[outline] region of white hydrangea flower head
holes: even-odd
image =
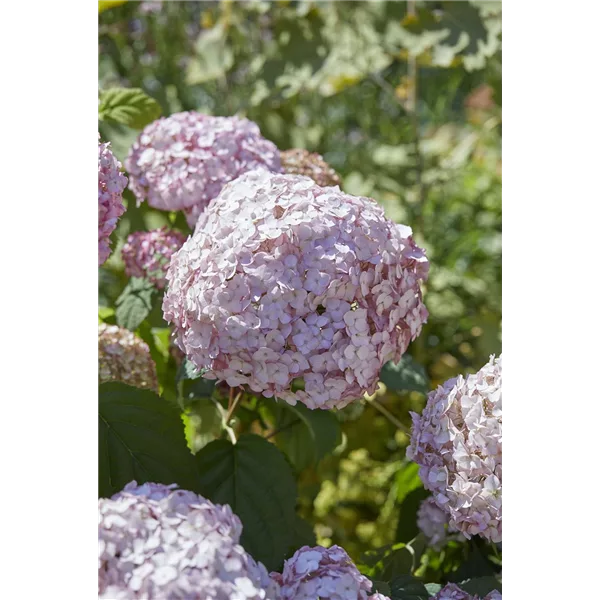
[[[131,149],[125,162],[130,178],[130,186],[139,203],[145,199],[154,208],[171,211],[184,210],[189,224],[192,228],[198,217],[212,199],[217,196],[225,184],[247,171],[258,168],[281,171],[280,154],[276,146],[262,136],[258,126],[250,120],[236,117],[217,117],[191,111],[160,118],[147,126],[141,133]]]
[[[427,278],[429,264],[423,251],[413,242],[411,228],[388,221],[379,205],[372,199],[345,194],[336,187],[321,188],[307,177],[256,171],[245,174],[226,186],[199,219],[194,233],[173,257],[167,275],[168,284],[163,303],[164,318],[173,325],[177,344],[197,367],[207,369],[204,377],[223,380],[232,387],[244,385],[266,397],[279,397],[292,405],[299,401],[312,409],[341,408],[366,394],[375,392],[382,365],[390,360],[397,362],[419,333],[428,313],[422,301],[420,283]]]
[[[493,542],[501,542],[502,534],[502,357],[491,356],[489,361],[478,373],[465,377],[459,376],[446,382],[428,395],[427,403],[421,415],[411,413],[413,420],[411,442],[406,455],[420,465],[419,474],[426,488],[432,492],[435,503],[450,515],[450,528],[461,532],[467,539],[474,535],[479,535]]]
[[[263,565],[254,561],[239,544],[242,527],[238,518],[227,505],[216,505],[192,492],[176,489],[176,485],[165,485],[150,483],[138,486],[134,480],[110,499],[99,499],[99,598],[112,600],[131,599],[178,600],[182,598],[193,600],[278,600],[277,582],[272,581]]]
[[[282,573],[271,573],[271,578],[280,585],[281,600],[341,600],[369,600],[368,592],[372,589],[372,582],[366,577],[360,573],[343,548],[335,545],[329,548],[303,546],[289,559],[285,561]]]
[[[440,549],[446,545],[448,541],[455,539],[464,540],[464,536],[459,533],[450,533],[449,528],[449,522],[450,518],[448,512],[438,506],[433,497],[429,497],[422,501],[417,512],[417,524],[419,529],[427,539],[430,546],[435,549]]]

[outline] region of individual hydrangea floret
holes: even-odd
[[[158,391],[158,387],[155,363],[152,359],[148,345],[129,330],[116,326],[100,322],[98,332],[99,379],[100,383],[111,381],[121,381],[131,386]]]
[[[339,186],[341,182],[339,176],[333,168],[328,165],[318,153],[311,153],[304,149],[292,149],[281,152],[281,165],[284,173],[289,174],[303,175],[310,178],[321,187],[335,186]]]
[[[322,600],[368,600],[373,583],[366,577],[360,573],[343,548],[335,545],[329,548],[303,546],[289,559],[285,561],[282,573],[271,573],[271,578],[279,584],[280,588],[281,600],[314,600],[318,598]]]
[[[501,593],[495,590],[489,593],[483,598],[477,595],[472,596],[463,590],[458,585],[451,583],[449,583],[438,592],[431,600],[502,600]]]
[[[98,133],[98,254],[99,267],[107,260],[110,254],[110,236],[116,227],[118,219],[125,211],[122,199],[122,195],[127,183],[127,178],[121,173],[121,164],[111,151],[109,143],[101,143]]]
[[[413,420],[411,442],[406,455],[420,465],[419,474],[426,488],[432,492],[435,503],[450,515],[450,528],[460,531],[467,539],[476,534],[494,542],[501,542],[502,535],[502,359],[491,356],[489,361],[478,373],[465,377],[461,375],[446,382],[428,395],[427,403],[422,415],[411,413]]]
[[[187,237],[183,233],[163,227],[149,232],[140,231],[130,234],[122,250],[122,257],[125,264],[125,272],[130,277],[145,277],[159,289],[165,288],[166,280],[166,274],[172,255],[181,248]]]
[[[195,232],[173,257],[167,276],[168,284],[163,303],[164,318],[174,326],[177,344],[197,367],[207,369],[203,377],[227,381],[228,386],[245,386],[267,397],[275,396],[293,404],[299,401],[312,409],[342,408],[354,400],[375,391],[382,365],[391,359],[397,363],[428,317],[419,285],[427,276],[429,264],[423,251],[413,242],[411,228],[390,222],[373,199],[348,195],[335,188],[321,188],[307,177],[275,174],[262,170],[248,173],[227,185],[199,219]]]
[[[176,485],[165,485],[150,483],[139,486],[133,481],[110,499],[99,499],[99,598],[115,600],[141,598],[152,600],[173,600],[183,598],[190,600],[278,600],[278,585],[271,580],[264,566],[254,561],[239,544],[242,528],[240,520],[227,505],[216,505],[193,492],[176,489]]]
[[[160,118],[146,127],[133,145],[125,162],[130,178],[130,186],[139,202],[146,200],[154,208],[171,211],[184,210],[189,224],[193,227],[198,217],[212,199],[218,195],[224,185],[247,171],[258,168],[280,171],[280,159],[277,147],[262,136],[257,125],[251,121],[236,117],[215,117],[191,111]]]

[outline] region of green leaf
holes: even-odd
[[[431,597],[425,585],[414,577],[407,575],[403,575],[393,579],[390,584],[391,593],[390,600],[427,600]]]
[[[406,496],[415,489],[422,487],[422,482],[419,476],[419,465],[411,461],[406,463],[397,471],[396,478],[397,503],[401,504]]]
[[[116,301],[116,318],[117,324],[134,332],[150,313],[152,309],[152,302],[155,289],[153,285],[148,281],[142,278],[135,277],[130,279],[124,290]]]
[[[186,446],[181,420],[178,410],[151,391],[138,389],[119,382],[112,382],[99,385],[99,497],[108,497],[119,491],[130,481],[135,480],[139,483],[152,482],[167,484],[176,483],[184,489],[192,489],[196,481],[194,458]]]
[[[141,129],[158,118],[161,113],[160,105],[140,88],[112,88],[101,92],[98,114],[100,120],[109,122],[118,123],[134,129]]]
[[[207,82],[222,77],[233,65],[234,59],[232,50],[228,47],[227,40],[227,29],[224,22],[220,22],[209,30],[202,33],[197,40],[195,50],[195,56],[192,57],[188,65],[186,76],[187,85],[193,85]]]
[[[176,378],[176,382],[178,383],[185,380],[195,380],[201,378],[203,374],[187,357],[185,357],[178,371]]]
[[[242,435],[235,445],[226,440],[216,440],[204,447],[196,456],[199,474],[199,480],[196,488],[199,493],[217,503],[230,505],[232,509],[240,518],[243,524],[241,543],[248,552],[270,570],[278,569],[294,539],[296,523],[295,505],[296,499],[296,485],[290,466],[276,446],[256,435]]]
[[[495,590],[501,593],[501,584],[495,576],[485,576],[483,577],[474,578],[463,581],[458,584],[462,589],[472,595],[477,595],[483,598],[486,595]]]
[[[400,507],[400,512],[396,534],[396,540],[400,542],[407,542],[411,540],[419,533],[419,529],[417,525],[417,513],[422,501],[428,497],[430,493],[422,487],[420,487],[410,492],[405,498]]]
[[[123,4],[128,0],[98,0],[98,13],[100,14],[106,10]]]
[[[188,447],[195,454],[209,443],[218,438],[222,431],[222,416],[215,401],[210,398],[201,398],[193,404],[186,414],[182,415],[182,419],[185,427],[185,435]]]
[[[390,362],[386,363],[382,369],[380,378],[387,388],[394,391],[417,391],[426,394],[429,392],[429,381],[423,366],[415,362],[410,355],[405,354],[397,365]]]
[[[391,594],[391,589],[389,583],[383,581],[373,580],[373,588],[372,592],[374,593],[376,592],[388,596]]]
[[[441,584],[433,583],[429,583],[424,585],[430,595],[431,596],[435,596],[442,589],[442,585]]]
[[[310,523],[300,517],[301,516],[296,515],[294,527],[294,536],[293,541],[288,552],[288,556],[290,556],[298,549],[303,546],[316,546],[316,536]]]
[[[283,402],[277,402],[273,408],[276,419],[276,428],[281,430],[276,437],[277,443],[286,454],[294,466],[299,471],[313,465],[330,453],[341,441],[341,429],[339,423],[334,414],[329,411],[319,410],[311,410],[299,403],[293,406]]]

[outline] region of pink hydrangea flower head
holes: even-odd
[[[150,389],[158,392],[158,384],[155,364],[151,356],[149,347],[143,340],[127,329],[101,322],[98,327],[98,349],[99,371],[99,382],[120,381],[129,385],[143,389]]]
[[[329,164],[325,162],[322,156],[316,153],[311,153],[304,149],[292,149],[281,152],[281,165],[284,173],[303,175],[311,178],[318,185],[322,187],[335,186],[339,186],[341,182],[339,176],[336,172]]]
[[[158,289],[164,288],[166,281],[166,274],[172,255],[179,250],[187,238],[183,233],[163,227],[149,232],[141,231],[130,234],[122,250],[122,257],[125,264],[125,273],[131,277],[144,277],[151,281]]]
[[[146,127],[133,145],[125,162],[130,178],[130,186],[139,202],[146,200],[154,208],[171,211],[184,210],[189,223],[192,228],[198,217],[211,200],[217,196],[225,184],[247,171],[258,168],[280,171],[280,156],[276,146],[261,136],[258,126],[250,120],[236,117],[215,117],[191,111],[160,118]]]
[[[458,585],[451,583],[449,583],[440,590],[431,600],[502,600],[501,594],[495,590],[486,595],[483,599],[477,595],[472,596],[463,590]]]
[[[389,360],[399,361],[411,341],[417,337],[428,315],[421,298],[420,282],[427,278],[428,262],[423,251],[414,244],[410,228],[390,222],[373,199],[348,195],[333,187],[321,188],[307,177],[256,171],[245,174],[226,186],[199,219],[194,233],[173,257],[167,275],[168,284],[163,303],[164,318],[173,325],[177,344],[197,367],[207,369],[204,377],[226,381],[229,386],[245,386],[267,397],[276,396],[293,405],[299,401],[312,409],[342,408],[358,398],[375,391],[382,365]]]
[[[459,533],[453,534],[449,532],[449,514],[437,505],[433,497],[429,497],[422,501],[417,513],[417,524],[420,530],[428,540],[430,546],[438,550],[445,546],[447,542],[453,539],[459,539],[464,540],[464,536]]]
[[[99,266],[105,262],[110,254],[110,236],[116,227],[118,219],[125,211],[122,199],[122,195],[127,183],[127,178],[121,173],[121,165],[110,149],[110,143],[101,143],[98,133],[98,234]]]
[[[368,593],[372,588],[372,582],[359,572],[344,549],[335,545],[329,548],[305,546],[296,551],[294,555],[285,562],[282,573],[271,573],[271,578],[280,585],[281,600],[314,600],[318,598],[322,600],[368,600]]]
[[[420,465],[419,474],[426,488],[433,492],[433,497],[437,505],[448,513],[450,529],[460,531],[467,539],[476,534],[494,542],[500,542],[502,537],[502,359],[491,356],[489,362],[476,374],[449,380],[428,395],[427,403],[421,415],[411,413],[413,420],[411,442],[406,455]]]
[[[113,600],[143,598],[159,600],[185,598],[191,600],[229,600],[233,598],[241,600],[278,600],[278,585],[271,580],[264,566],[254,561],[239,544],[242,527],[240,520],[227,505],[216,505],[192,492],[177,489],[176,485],[166,486],[149,482],[139,487],[134,480],[110,499],[99,499],[99,597]]]

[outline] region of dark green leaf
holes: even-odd
[[[417,525],[417,512],[422,501],[431,494],[421,486],[408,494],[407,495],[401,505],[400,512],[396,534],[396,540],[400,542],[408,542],[415,537],[419,533],[419,529]]]
[[[458,584],[462,589],[472,595],[476,595],[483,597],[495,590],[501,593],[501,584],[495,576],[485,576],[483,577],[474,578],[463,581]]]
[[[429,382],[424,367],[416,363],[409,354],[405,354],[397,365],[389,362],[384,365],[381,372],[381,381],[385,384],[388,389],[395,391],[417,391],[426,394],[429,392]]]
[[[116,301],[116,321],[119,326],[124,327],[132,331],[136,330],[139,326],[150,313],[152,309],[152,302],[155,289],[151,283],[145,279],[135,277],[130,279],[124,290]]]
[[[294,530],[294,536],[293,541],[288,552],[288,556],[290,556],[301,547],[306,545],[311,547],[316,545],[316,537],[311,524],[300,517],[296,515]]]
[[[424,584],[415,578],[409,575],[403,575],[393,579],[390,585],[391,593],[390,600],[427,600],[430,598],[430,594]]]
[[[383,581],[373,580],[373,588],[372,592],[377,592],[384,595],[389,596],[391,593],[391,591],[389,583]]]
[[[229,505],[240,518],[243,524],[242,546],[257,560],[262,562],[271,571],[281,567],[283,559],[294,539],[296,520],[295,506],[296,498],[296,484],[290,467],[285,458],[274,445],[256,435],[242,435],[235,445],[225,440],[216,440],[204,447],[196,456],[199,473],[197,491],[214,502]]]
[[[185,357],[178,371],[176,378],[177,383],[184,380],[195,380],[201,377],[205,370],[201,371],[186,357]]]
[[[134,129],[141,129],[158,118],[161,112],[160,106],[154,99],[150,97],[142,90],[138,88],[111,88],[100,93],[100,102],[98,111],[100,120],[118,123]]]
[[[99,497],[108,497],[120,490],[130,481],[135,480],[139,483],[152,482],[167,484],[176,483],[184,489],[192,489],[196,480],[194,459],[186,445],[180,414],[174,407],[151,391],[138,389],[119,382],[112,382],[99,385]]]

